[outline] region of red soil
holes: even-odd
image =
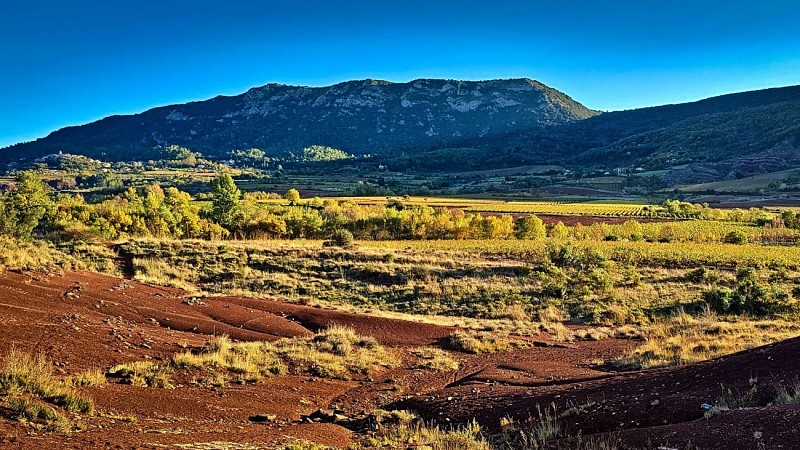
[[[87,429],[67,435],[29,434],[27,428],[13,420],[13,413],[0,406],[0,448],[91,448],[121,445],[135,448],[182,443],[222,441],[253,443],[270,449],[299,437],[332,446],[345,447],[351,443],[352,432],[338,424],[300,423],[300,416],[322,408],[340,407],[352,418],[399,399],[403,392],[423,392],[442,388],[453,379],[427,371],[416,370],[404,347],[432,345],[450,335],[452,328],[267,301],[242,298],[194,298],[180,290],[153,286],[87,272],[78,272],[54,277],[32,274],[0,273],[0,326],[4,335],[0,342],[0,356],[14,348],[33,354],[41,353],[54,363],[58,374],[68,375],[95,368],[106,370],[119,363],[147,360],[165,360],[188,347],[199,347],[212,335],[226,334],[237,340],[273,340],[283,337],[308,335],[333,323],[351,327],[361,334],[372,336],[408,362],[398,369],[372,373],[354,381],[327,380],[302,376],[276,376],[256,385],[229,385],[221,389],[188,385],[185,379],[175,378],[180,384],[174,389],[144,388],[110,382],[102,386],[81,389],[94,400],[98,415],[77,418]],[[276,414],[276,420],[265,424],[252,423],[247,419],[256,414]],[[121,417],[135,416],[136,423],[121,421]]]
[[[455,372],[438,373],[414,368],[418,360],[409,354],[407,346],[438,345],[452,332],[451,328],[268,301],[231,297],[193,299],[181,290],[156,287],[82,271],[55,278],[14,273],[0,274],[0,356],[14,347],[30,353],[43,353],[65,376],[91,368],[107,369],[118,363],[146,360],[166,360],[184,348],[202,345],[211,334],[226,334],[240,340],[274,340],[282,337],[306,335],[332,324],[351,326],[361,334],[373,336],[405,361],[399,368],[374,372],[349,382],[292,375],[268,378],[258,385],[230,385],[220,388],[194,386],[176,375],[176,389],[143,388],[113,383],[81,390],[94,399],[98,415],[75,417],[86,429],[68,435],[32,433],[13,418],[13,413],[0,405],[0,448],[144,448],[216,441],[250,443],[271,449],[298,437],[344,448],[357,436],[339,424],[301,423],[300,416],[322,408],[337,408],[355,419],[376,408],[412,408],[426,419],[447,423],[465,423],[474,417],[489,429],[497,429],[501,417],[528,418],[540,406],[555,404],[560,412],[581,404],[586,410],[565,420],[569,432],[587,435],[611,431],[628,445],[650,448],[654,444],[677,448],[690,441],[701,448],[757,448],[799,448],[800,436],[795,424],[800,415],[798,406],[774,406],[727,413],[707,421],[699,404],[716,401],[721,392],[720,385],[740,391],[748,390],[750,378],[758,378],[759,392],[767,393],[772,382],[789,382],[800,375],[800,340],[794,340],[695,365],[663,370],[617,374],[593,365],[593,361],[609,359],[637,343],[613,339],[560,345],[540,336],[530,349],[491,355],[452,354],[463,366]],[[247,419],[256,414],[275,414],[275,421],[258,424]],[[133,424],[120,419],[128,415],[138,419]]]
[[[6,273],[0,275],[0,324],[4,333],[0,345],[0,356],[15,348],[32,353],[42,353],[55,363],[59,373],[70,374],[93,368],[107,369],[115,364],[145,360],[166,360],[186,346],[201,346],[212,334],[226,334],[238,340],[273,340],[283,337],[306,335],[334,323],[351,327],[388,345],[422,345],[432,343],[452,333],[450,328],[427,325],[260,300],[237,298],[189,298],[184,291],[152,286],[86,272],[77,272],[61,277],[46,277],[28,274]],[[105,414],[137,417],[137,423],[129,424],[113,418],[95,417],[82,418],[89,429],[66,437],[55,435],[27,436],[27,430],[16,422],[9,421],[11,411],[0,412],[0,447],[41,448],[65,447],[92,448],[107,442],[135,447],[169,443],[223,441],[250,442],[273,446],[292,437],[312,439],[325,445],[349,446],[351,432],[339,425],[298,423],[300,416],[331,405],[336,398],[346,398],[349,391],[358,390],[364,382],[310,379],[306,376],[281,376],[270,378],[258,385],[231,385],[218,389],[185,385],[174,389],[152,389],[110,383],[103,386],[83,389],[95,400],[97,410]],[[354,411],[369,410],[387,401],[376,400],[378,393],[372,392],[348,400]],[[268,424],[250,424],[248,417],[260,413],[277,415],[276,421]]]
[[[501,418],[508,416],[523,421],[537,414],[537,405],[544,408],[554,404],[559,414],[582,404],[584,411],[567,419],[565,424],[570,434],[590,435],[594,433],[616,432],[626,445],[657,443],[680,449],[690,442],[702,448],[748,449],[759,448],[753,436],[760,434],[764,448],[800,448],[800,431],[787,417],[796,418],[800,412],[799,406],[773,406],[729,413],[709,420],[704,419],[703,403],[714,403],[722,393],[722,386],[736,393],[747,393],[751,388],[751,381],[757,380],[758,391],[767,403],[777,384],[790,385],[800,374],[800,338],[705,362],[682,367],[612,375],[605,374],[592,379],[579,377],[547,384],[528,381],[512,383],[505,377],[461,380],[440,391],[399,402],[395,407],[410,408],[433,420],[445,417],[451,422],[465,423],[475,418],[487,427],[497,429]]]

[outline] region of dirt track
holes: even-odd
[[[184,348],[202,345],[211,334],[226,334],[241,340],[267,340],[306,335],[335,323],[353,327],[361,334],[373,336],[405,361],[401,367],[345,382],[300,376],[275,376],[257,385],[229,385],[220,389],[183,384],[175,389],[144,388],[111,383],[83,390],[94,399],[99,415],[78,418],[87,428],[67,436],[40,434],[33,436],[0,407],[0,448],[43,448],[152,447],[182,443],[227,441],[256,444],[269,449],[298,437],[344,448],[354,439],[351,431],[337,424],[299,423],[300,416],[321,408],[339,407],[348,417],[358,417],[376,408],[413,408],[425,418],[451,424],[476,418],[487,428],[497,428],[500,417],[528,418],[538,405],[556,404],[559,411],[583,404],[582,414],[570,416],[567,425],[570,432],[594,433],[612,431],[627,443],[648,447],[648,441],[680,446],[690,441],[702,448],[753,448],[756,431],[766,448],[799,448],[800,434],[794,424],[800,410],[793,405],[732,412],[710,420],[701,419],[700,403],[713,401],[720,395],[720,384],[737,390],[748,389],[750,378],[758,378],[759,386],[800,376],[800,340],[790,341],[697,365],[667,370],[622,374],[603,371],[591,362],[610,358],[636,343],[614,339],[560,345],[538,337],[539,346],[504,354],[476,355],[453,354],[463,365],[457,372],[439,373],[414,369],[407,347],[439,344],[452,332],[451,328],[260,300],[231,297],[193,299],[180,290],[156,287],[86,272],[76,272],[57,278],[14,273],[0,274],[0,325],[3,331],[0,355],[15,347],[28,352],[45,354],[62,374],[73,374],[89,368],[105,369],[122,362],[167,359]],[[249,423],[248,417],[258,413],[277,415],[276,421],[266,424]],[[121,422],[123,416],[136,416],[136,423]]]

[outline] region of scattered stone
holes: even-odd
[[[300,421],[310,423],[331,423],[339,421],[345,421],[350,419],[346,416],[332,411],[322,409],[318,409],[310,414],[300,416]]]
[[[249,421],[259,423],[269,422],[273,422],[276,420],[277,416],[274,414],[255,414],[257,415],[250,416],[248,419]]]
[[[203,306],[207,304],[199,299],[199,298],[195,297],[191,297],[182,301],[183,305],[184,304],[195,306]]]

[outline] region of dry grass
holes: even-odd
[[[41,355],[34,357],[13,348],[4,359],[2,369],[0,373],[0,389],[6,392],[14,392],[30,394],[47,402],[61,407],[70,412],[92,413],[94,406],[91,400],[81,395],[65,384],[53,374],[52,365]]]
[[[0,255],[0,272],[5,270],[34,271],[49,273],[59,273],[82,266],[77,260],[58,251],[51,245],[40,241],[24,242],[5,236],[0,236],[0,247],[2,251]]]
[[[715,402],[713,406],[704,413],[705,418],[710,418],[721,414],[727,411],[766,406],[796,404],[800,403],[800,380],[796,379],[788,384],[781,382],[777,383],[773,382],[767,385],[766,391],[760,392],[760,386],[757,378],[751,378],[749,390],[737,392],[729,388],[722,387],[722,394]]]
[[[501,432],[490,437],[495,449],[538,450],[550,448],[568,448],[578,450],[616,450],[621,447],[616,435],[608,435],[596,437],[584,438],[579,432],[577,436],[567,436],[564,419],[584,412],[584,408],[594,404],[576,406],[559,414],[554,403],[543,409],[537,403],[536,414],[531,416],[525,421],[518,423],[508,416],[500,420]],[[558,441],[567,438],[566,442]]]
[[[306,440],[297,440],[299,441],[287,445],[281,448],[281,450],[332,450],[332,448]]]
[[[172,388],[173,386],[171,379],[169,367],[159,364],[147,361],[139,361],[115,366],[108,371],[107,376],[114,378],[119,378],[123,383],[141,387]]]
[[[714,358],[747,349],[791,338],[800,335],[800,324],[782,320],[765,320],[733,319],[720,318],[710,312],[697,317],[681,312],[666,320],[655,323],[644,331],[646,340],[644,344],[612,362],[617,367],[632,370],[689,364]]]
[[[210,442],[199,442],[193,443],[173,444],[175,448],[186,450],[258,450],[264,448],[258,445],[243,443],[219,441],[212,441]],[[321,450],[325,447],[320,447],[316,448],[312,447],[301,447],[302,450]]]
[[[21,421],[31,421],[35,427],[48,431],[59,432],[69,432],[72,428],[71,422],[53,406],[59,407],[68,412],[83,413],[91,413],[95,410],[92,400],[75,391],[72,387],[54,375],[52,365],[41,355],[34,357],[13,348],[5,357],[0,368],[0,395],[6,397],[9,409],[17,414],[17,419]]]
[[[446,352],[440,349],[427,347],[424,347],[411,350],[411,354],[421,359],[417,367],[419,368],[433,370],[437,372],[445,372],[458,370],[460,366],[459,362],[454,359]]]
[[[105,384],[107,380],[103,371],[98,369],[91,369],[69,377],[64,380],[64,384],[71,386],[87,387],[94,386],[99,386]]]
[[[524,348],[528,346],[526,342],[521,340],[512,338],[506,335],[502,335],[497,333],[474,331],[457,331],[449,336],[448,344],[451,349],[464,352],[477,354],[482,353],[493,353],[507,351]]]
[[[35,427],[51,432],[68,433],[72,428],[72,424],[64,415],[60,413],[54,408],[46,404],[37,398],[25,395],[26,396],[13,395],[8,403],[8,409],[16,414],[16,420],[34,423]]]
[[[256,342],[234,343],[226,336],[219,336],[212,339],[200,350],[194,352],[188,351],[175,355],[172,360],[172,365],[180,369],[194,369],[209,370],[220,369],[228,371],[238,376],[240,382],[256,382],[265,377],[287,373],[287,367],[276,353],[274,344],[265,342]],[[224,385],[225,378],[223,374],[223,378],[216,377],[211,384]]]
[[[135,279],[141,282],[146,283],[177,288],[192,292],[197,292],[198,290],[194,283],[197,275],[193,272],[184,268],[174,266],[167,260],[152,258],[134,258],[133,263],[136,272]]]
[[[431,426],[419,423],[414,415],[406,411],[376,411],[373,415],[375,419],[376,433],[366,441],[366,448],[414,448],[436,450],[492,450],[490,443],[485,439],[477,422],[472,422],[464,427],[449,429],[443,429],[437,426]]]
[[[776,397],[773,402],[775,404],[796,404],[800,403],[800,380],[796,380],[789,385],[779,385],[777,388],[777,392]]]
[[[197,352],[185,352],[174,356],[172,363],[175,367],[183,369],[222,369],[238,375],[240,382],[256,382],[265,377],[286,373],[290,370],[309,373],[316,376],[341,379],[351,379],[354,375],[365,374],[377,367],[393,367],[399,364],[398,360],[370,337],[359,336],[352,329],[338,326],[333,326],[310,337],[283,339],[271,343],[265,342],[233,343],[225,336],[215,337]]]

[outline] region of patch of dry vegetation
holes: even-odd
[[[334,450],[330,447],[326,446],[313,442],[306,440],[298,440],[298,441],[287,445],[281,448],[281,450]]]
[[[168,388],[172,386],[171,373],[174,369],[202,371],[202,379],[195,379],[216,386],[223,386],[230,381],[241,383],[258,382],[267,377],[289,373],[306,373],[321,377],[347,380],[359,375],[364,375],[379,367],[396,367],[400,361],[380,345],[374,338],[359,336],[351,328],[333,326],[309,337],[287,338],[272,342],[233,342],[226,336],[214,337],[201,348],[195,351],[185,351],[174,356],[168,365],[144,361],[118,365],[109,371],[108,376],[119,378],[125,383],[140,386]]]
[[[57,250],[50,244],[40,241],[22,241],[6,236],[0,235],[0,272],[5,270],[28,271],[34,271],[48,273],[59,273],[81,267],[81,265],[77,260]]]
[[[134,258],[133,262],[136,280],[145,283],[178,288],[191,292],[196,292],[198,288],[193,284],[196,280],[196,275],[193,271],[186,268],[176,267],[165,260],[153,258]]]
[[[0,370],[0,397],[6,401],[9,409],[17,414],[18,420],[30,422],[34,426],[48,431],[69,432],[72,427],[71,422],[54,407],[60,408],[67,412],[91,414],[95,409],[92,400],[79,393],[66,383],[55,376],[51,364],[41,355],[34,357],[13,348],[4,358]]]
[[[114,378],[119,378],[122,383],[141,387],[172,388],[173,384],[171,378],[171,368],[167,366],[148,361],[141,361],[122,364],[113,367],[108,371],[107,376]]]
[[[373,413],[375,430],[365,443],[365,448],[425,448],[435,450],[449,450],[453,449],[466,450],[492,450],[490,443],[482,434],[480,426],[474,421],[464,427],[445,429],[435,426],[422,424],[413,414],[407,411],[379,411]]]
[[[552,448],[566,448],[578,450],[616,450],[620,448],[620,443],[615,435],[609,435],[585,438],[578,433],[577,436],[568,434],[565,419],[583,412],[583,408],[590,405],[575,406],[559,414],[554,403],[544,409],[537,404],[534,413],[526,421],[518,422],[509,417],[500,420],[501,432],[490,437],[494,449],[501,450],[538,450]],[[566,438],[565,442],[559,441]]]
[[[411,354],[419,358],[420,360],[416,367],[419,368],[432,370],[438,372],[446,372],[458,370],[460,366],[459,362],[452,358],[447,352],[437,348],[427,347],[422,347],[420,348],[412,349]]]
[[[800,323],[782,320],[755,320],[744,318],[723,318],[709,312],[699,316],[694,316],[681,312],[672,317],[653,324],[645,329],[645,343],[612,362],[616,367],[633,370],[689,364],[714,358],[747,349],[791,338],[800,335]]]
[[[261,377],[285,373],[292,369],[327,378],[348,379],[355,375],[367,374],[374,367],[395,367],[399,361],[381,346],[374,338],[359,336],[352,329],[339,326],[333,326],[310,337],[282,339],[271,343],[263,342],[231,343],[227,337],[216,337],[197,353],[187,352],[178,355],[172,360],[175,367],[188,368],[217,367],[231,371],[246,381],[258,381]]]
[[[69,386],[77,386],[82,387],[99,386],[105,384],[107,380],[103,371],[98,369],[91,369],[66,378],[63,382]]]
[[[451,349],[468,353],[478,354],[481,353],[492,353],[508,351],[516,349],[520,349],[528,347],[528,343],[525,341],[497,333],[469,330],[459,330],[449,336],[448,345]]]

